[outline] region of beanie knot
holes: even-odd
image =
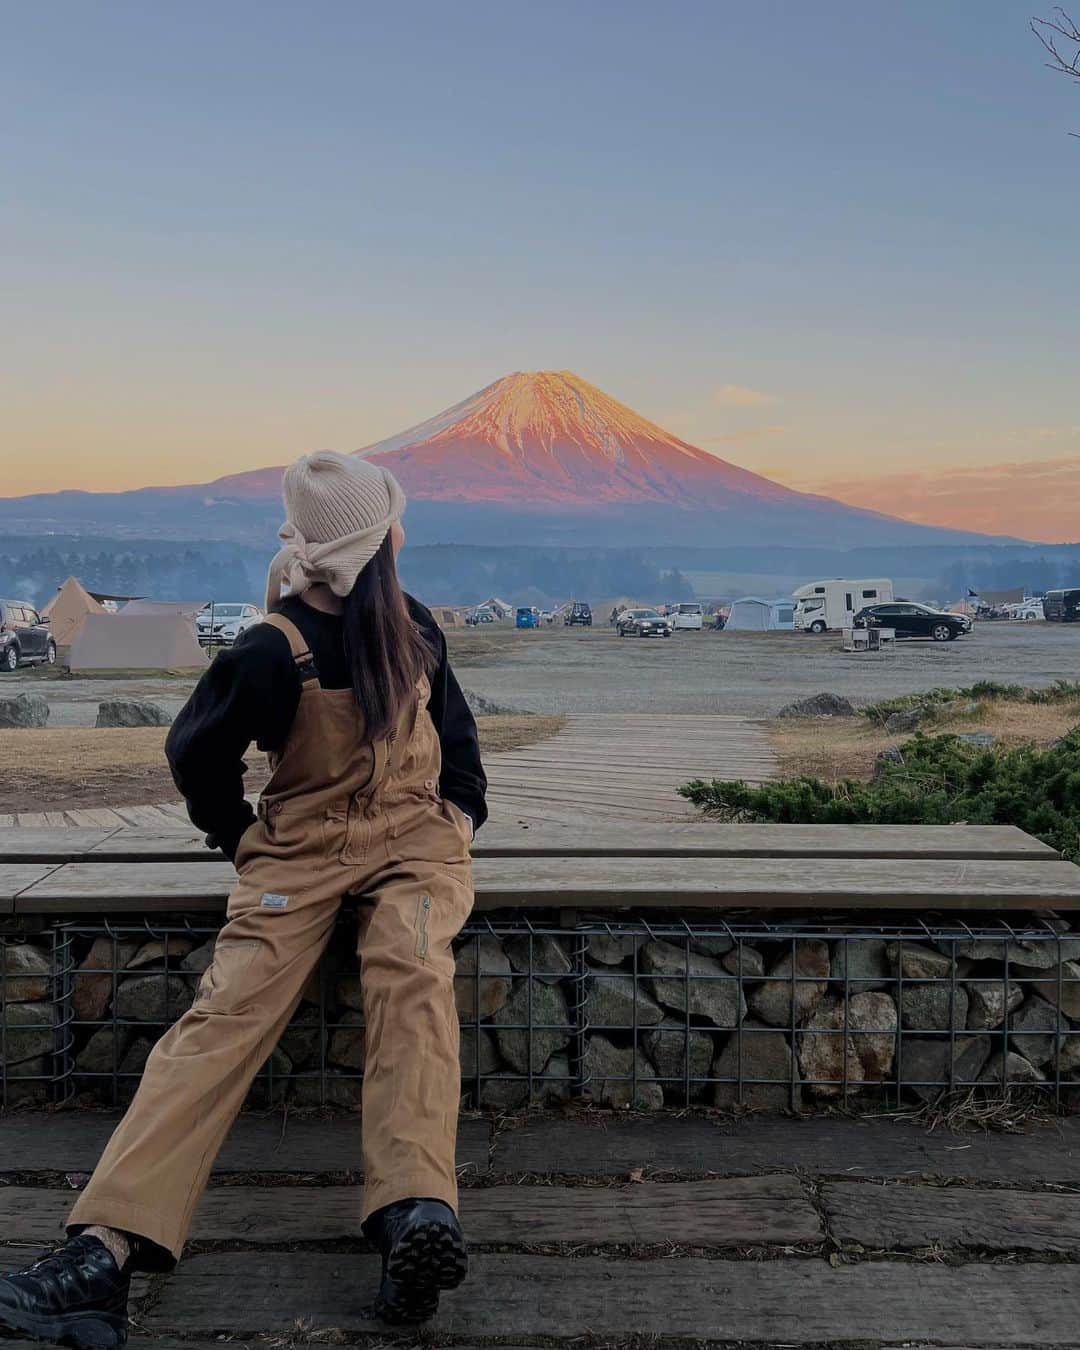
[[[361,458],[324,450],[303,456],[287,469],[282,483],[287,518],[278,531],[283,546],[269,566],[266,603],[268,610],[279,600],[283,583],[293,592],[324,582],[338,597],[348,595],[361,571],[380,549],[393,524],[402,517],[406,496],[390,471]]]

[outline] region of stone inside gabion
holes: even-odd
[[[785,1110],[886,1090],[909,1100],[932,1100],[950,1084],[994,1091],[1061,1083],[1066,1107],[1080,1093],[1080,937],[1060,928],[1047,937],[883,938],[780,938],[772,931],[754,937],[609,926],[594,933],[486,930],[457,940],[455,998],[460,1021],[463,1105],[501,1112],[574,1100],[624,1111],[683,1105]],[[213,958],[213,933],[84,933],[66,941],[66,970],[58,970],[51,934],[0,937],[1,1072],[8,1104],[82,1093],[106,1103],[127,1103],[156,1040],[193,1002]],[[334,944],[306,988],[297,1011],[251,1089],[250,1105],[359,1105],[366,1054],[362,973],[345,940]]]

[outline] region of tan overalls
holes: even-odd
[[[453,992],[454,961],[449,945],[468,917],[473,901],[469,821],[438,793],[442,749],[427,707],[429,683],[423,678],[391,738],[371,745],[353,689],[323,690],[302,635],[289,620],[274,614],[265,620],[286,635],[303,684],[299,705],[286,745],[271,761],[272,775],[236,856],[238,878],[215,949],[193,1007],[162,1037],[149,1057],[138,1091],[68,1222],[109,1226],[141,1236],[178,1257],[212,1164],[255,1076],[288,1023],[333,929],[343,896],[361,897],[359,948],[366,1033],[366,1060],[362,1094],[364,1191],[363,1217],[402,1198],[429,1197],[457,1206],[455,1147],[460,1088],[459,1032]]]

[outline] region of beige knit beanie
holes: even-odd
[[[284,546],[272,561],[268,575],[266,605],[268,610],[279,600],[283,581],[294,593],[318,582],[326,583],[337,596],[347,596],[361,571],[377,552],[394,522],[400,519],[405,507],[405,495],[390,471],[361,458],[324,450],[303,456],[286,469],[283,481],[283,495],[287,518],[278,532]]]

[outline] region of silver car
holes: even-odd
[[[257,606],[247,603],[212,603],[204,608],[196,617],[196,630],[199,641],[206,645],[232,645],[243,632],[263,619],[263,613]]]

